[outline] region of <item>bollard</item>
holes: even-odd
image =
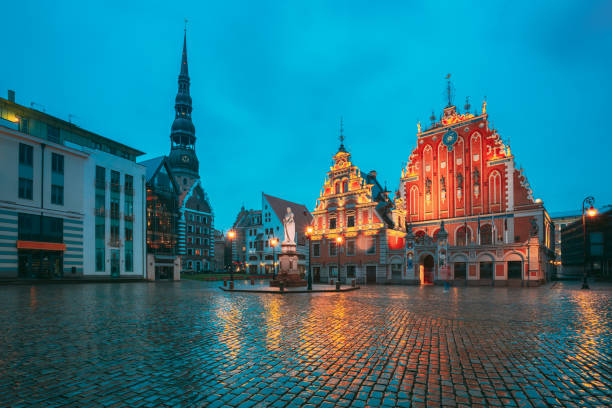
[[[336,281],[336,290],[339,291],[340,289],[340,281]]]
[[[226,287],[227,287],[227,279],[224,279],[223,282],[223,286]]]
[[[334,285],[334,279],[330,279],[330,284],[333,285]]]
[[[232,281],[230,281],[229,285],[229,289],[232,290],[234,289],[234,282]]]
[[[280,292],[284,292],[284,283],[282,280],[279,284],[279,288]]]

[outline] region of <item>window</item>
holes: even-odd
[[[355,240],[347,240],[346,245],[347,245],[346,250],[346,255],[349,256],[355,255]]]
[[[104,240],[105,238],[105,222],[104,218],[98,218],[96,219],[95,232],[95,238],[97,239]]]
[[[346,266],[347,278],[355,278],[356,274],[356,267],[353,265],[348,265]]]
[[[99,211],[98,214],[103,216],[104,215],[103,213],[105,206],[105,195],[103,194],[96,193],[95,200],[95,207],[97,210],[101,210],[103,211]]]
[[[96,175],[95,182],[96,188],[103,189],[105,189],[105,169],[104,167],[96,166]]]
[[[187,251],[187,255],[191,256],[193,254],[193,250],[190,248],[188,248]]]
[[[207,220],[208,221],[206,217],[203,217],[203,220],[204,224],[207,224]]]
[[[19,147],[19,163],[24,165],[31,166],[33,165],[33,147],[29,145],[24,144],[20,144]]]
[[[50,242],[59,243],[63,242],[63,219],[59,218],[20,213],[18,216],[18,239],[28,241]]]
[[[335,185],[335,194],[339,194],[341,192],[340,189],[340,182],[337,182]]]
[[[196,237],[196,243],[197,245],[201,245],[201,239],[200,237]]]
[[[127,221],[128,220],[132,220],[133,214],[133,203],[132,198],[128,197],[126,198],[130,198],[124,201],[124,215]]]
[[[118,220],[120,211],[119,210],[119,199],[117,198],[111,198],[110,209],[111,212],[110,217]]]
[[[332,256],[336,256],[337,254],[337,247],[335,242],[331,242],[330,240],[329,245],[329,255]]]
[[[132,241],[133,239],[133,229],[131,223],[130,223],[129,227],[127,224],[125,227],[125,241]]]
[[[493,279],[493,262],[480,262],[480,279]]]
[[[204,245],[207,246],[208,246],[208,239],[204,239]],[[258,241],[260,242],[260,246],[262,241]]]
[[[353,215],[349,215],[347,218],[347,227],[354,227],[355,225],[355,216]]]
[[[65,204],[64,203],[64,186],[52,185],[51,194],[51,200],[52,204],[61,205]]]
[[[120,191],[120,173],[117,171],[111,170],[111,191],[118,192]]]
[[[59,143],[60,141],[60,132],[59,128],[52,126],[47,124],[47,140],[48,140],[55,143]]]
[[[132,249],[126,249],[125,252],[125,270],[131,272],[133,271],[133,253]]]
[[[52,154],[52,171],[58,174],[64,174],[64,156],[59,154],[53,153]]]
[[[336,218],[332,218],[330,219],[329,220],[329,229],[336,229]]]
[[[111,242],[116,243],[120,238],[119,225],[113,225],[111,223],[110,229]]]
[[[312,252],[314,257],[319,257],[320,255],[320,243],[314,243],[312,247]]]
[[[125,177],[125,193],[129,195],[133,195],[133,176],[125,174],[127,175],[123,176]]]
[[[376,252],[376,241],[374,237],[366,237],[366,254],[375,254]]]
[[[188,225],[188,232],[192,233],[193,231],[193,227],[192,225]]]
[[[485,224],[487,225],[483,225],[480,229],[480,241],[481,245],[488,245],[492,244],[492,240],[493,236],[492,232],[492,228],[490,224]]]
[[[29,120],[25,118],[21,117],[19,119],[19,131],[23,133],[29,133]]]
[[[19,198],[27,199],[32,200],[33,198],[32,192],[33,190],[33,182],[31,179],[25,178],[20,177],[19,179],[18,194]]]
[[[457,231],[457,237],[456,242],[457,246],[466,246],[471,240],[471,230],[467,228],[465,227],[467,226],[461,226]]]
[[[342,184],[342,191],[344,192],[348,192],[348,182],[346,181],[345,180]]]
[[[103,247],[99,247],[101,248],[96,248],[95,256],[96,266],[96,271],[104,271],[105,269],[105,248]]]

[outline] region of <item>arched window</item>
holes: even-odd
[[[440,231],[440,229],[438,229],[434,232],[433,237],[433,241],[436,242],[438,241],[438,235]]]
[[[410,192],[410,214],[418,216],[419,212],[418,203],[419,205],[418,197],[419,195],[418,188],[416,185],[411,187]]]
[[[342,192],[348,192],[348,181],[343,181],[342,186]]]
[[[340,191],[341,185],[339,181],[335,183],[335,193],[338,194],[342,191]]]
[[[481,245],[488,245],[492,244],[493,235],[492,232],[492,227],[490,224],[486,224],[480,227],[480,241]]]
[[[461,226],[457,231],[456,236],[456,245],[459,246],[466,246],[471,240],[471,230],[465,226]]]
[[[490,204],[501,204],[501,174],[497,171],[493,171],[489,177],[489,200]]]

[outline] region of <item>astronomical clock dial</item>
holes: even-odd
[[[443,142],[446,147],[447,145],[448,151],[452,151],[453,150],[453,146],[456,142],[458,138],[458,134],[456,132],[449,128],[447,132],[443,135]]]
[[[345,166],[346,164],[346,159],[344,158],[339,158],[336,163],[336,167],[340,168]]]
[[[189,161],[189,156],[187,155],[182,155],[181,160],[183,161],[181,162],[188,163]]]

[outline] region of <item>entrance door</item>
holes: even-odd
[[[28,278],[32,277],[31,264],[31,255],[29,254],[19,254],[18,261],[18,276],[21,278]]]
[[[369,283],[376,283],[376,266],[366,266],[366,282]]]
[[[465,262],[455,262],[454,265],[454,279],[459,280],[465,280],[466,278],[466,273],[467,267]]]
[[[320,267],[312,267],[313,281],[315,283],[320,283]]]
[[[114,277],[119,277],[120,273],[119,264],[120,255],[119,250],[111,250],[111,276]]]
[[[422,283],[425,284],[433,284],[434,278],[434,260],[432,256],[431,255],[427,255],[424,259],[423,264],[423,279]]]
[[[522,262],[520,261],[508,261],[507,264],[508,279],[518,279],[518,280],[522,279]]]

